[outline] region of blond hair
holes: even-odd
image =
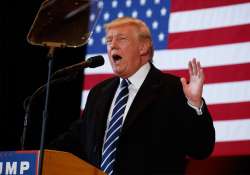
[[[140,39],[147,40],[149,43],[149,55],[151,60],[152,60],[154,52],[152,39],[150,31],[147,25],[141,20],[136,18],[128,17],[122,17],[114,20],[109,23],[105,24],[104,28],[105,26],[106,33],[112,28],[121,26],[126,25],[134,26],[138,31],[138,35]]]

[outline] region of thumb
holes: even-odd
[[[182,84],[183,88],[187,85],[187,80],[186,79],[182,77],[180,80]]]

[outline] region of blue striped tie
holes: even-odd
[[[129,83],[128,80],[123,79],[120,85],[120,91],[116,99],[112,113],[112,116],[108,126],[108,128],[105,141],[103,148],[102,157],[101,169],[106,173],[109,175],[113,174],[113,167],[115,160],[116,149],[122,126],[123,118],[123,116],[128,98],[128,87]]]

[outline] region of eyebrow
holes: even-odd
[[[117,37],[124,36],[126,37],[126,35],[121,33],[114,36]],[[114,35],[107,35],[106,38],[112,38],[113,36]]]

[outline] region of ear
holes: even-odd
[[[141,41],[140,45],[139,50],[140,55],[143,56],[147,55],[149,51],[149,43],[146,41]]]

